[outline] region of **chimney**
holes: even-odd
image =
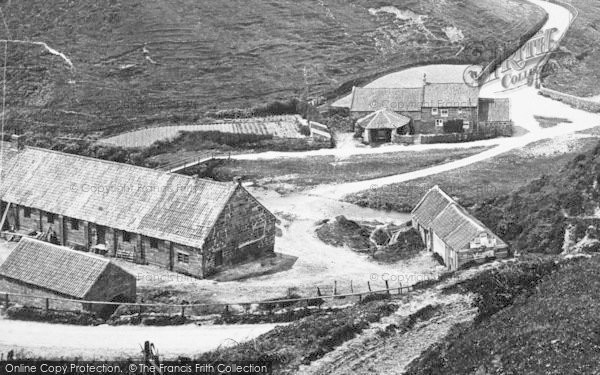
[[[240,176],[236,176],[234,177],[233,178],[233,183],[239,185],[237,186],[241,186],[242,182],[242,177]]]
[[[25,146],[25,136],[23,135],[18,135],[15,134],[11,135],[11,146],[15,149],[19,150],[23,150]]]

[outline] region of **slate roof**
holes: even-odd
[[[399,128],[405,126],[409,124],[411,120],[410,118],[384,108],[377,111],[366,116],[362,118],[357,121],[357,125],[365,129],[394,129]]]
[[[5,152],[0,185],[0,196],[1,200],[122,230],[198,248],[202,246],[206,237],[237,186],[234,182],[225,183],[185,176],[156,170],[36,148],[28,147],[23,150]]]
[[[480,233],[486,233],[491,237],[496,239],[496,247],[507,247],[505,243],[482,223],[470,214],[453,200],[436,185],[426,194],[412,212],[413,218],[424,227],[429,228],[452,249],[457,250],[467,249],[469,245]]]
[[[385,108],[392,111],[420,111],[423,100],[423,88],[366,88],[354,87],[352,95],[352,101],[350,107],[350,111],[365,112],[370,112]]]
[[[481,98],[479,105],[479,121],[500,122],[505,122],[510,121],[510,99],[506,98],[494,99],[487,99]]]
[[[477,107],[479,95],[479,88],[470,86],[463,83],[427,83],[424,88],[423,107]]]
[[[0,266],[0,276],[6,277],[72,297],[82,299],[102,275],[109,266],[119,267],[111,264],[109,259],[51,244],[46,242],[28,238],[23,238],[7,258]]]

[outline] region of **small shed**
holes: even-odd
[[[102,313],[113,312],[117,305],[98,305],[87,304],[82,301],[135,302],[136,296],[136,278],[107,258],[97,255],[78,251],[30,238],[23,238],[0,266],[0,290],[12,293],[50,298],[59,298],[81,300],[81,303],[68,303],[69,306],[59,306],[69,310],[74,306],[81,307],[85,310]],[[35,305],[40,302],[28,297],[17,300],[25,305]],[[61,301],[53,302],[54,306]]]
[[[358,120],[356,124],[361,130],[363,134],[363,141],[368,144],[371,143],[384,143],[391,142],[394,134],[411,134],[411,119],[408,117],[391,111],[387,109],[383,108]]]

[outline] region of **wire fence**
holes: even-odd
[[[337,302],[341,301],[345,304],[352,304],[360,302],[369,296],[376,295],[389,295],[389,297],[406,295],[413,290],[412,286],[390,286],[388,281],[384,281],[386,288],[374,289],[368,281],[366,290],[354,292],[354,284],[350,284],[350,293],[341,293],[336,282],[331,286],[317,286],[314,297],[280,298],[257,301],[170,304],[164,303],[95,301],[89,300],[63,298],[50,296],[0,291],[2,299],[1,305],[7,308],[16,303],[45,311],[72,312],[97,312],[108,308],[113,311],[118,308],[121,315],[134,314],[145,314],[150,315],[157,314],[170,316],[193,317],[198,317],[215,314],[262,314],[277,311],[284,313],[289,310],[302,309],[319,309],[324,305],[335,306]]]

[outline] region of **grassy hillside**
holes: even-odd
[[[571,374],[597,374],[600,368],[598,346],[600,342],[600,331],[597,319],[597,312],[600,307],[600,274],[597,270],[600,265],[600,257],[572,262],[546,277],[537,286],[531,296],[518,298],[514,304],[476,325],[455,328],[444,343],[432,347],[411,364],[408,374],[414,375],[427,374]]]
[[[65,54],[74,64],[72,70],[65,60],[37,45],[9,42],[7,50],[7,129],[19,128],[44,133],[112,133],[140,126],[196,121],[204,111],[221,108],[244,107],[302,95],[308,85],[310,98],[326,95],[341,87],[350,89],[348,82],[412,64],[438,61],[477,62],[486,58],[459,52],[464,44],[492,36],[503,42],[514,41],[544,16],[540,9],[520,0],[357,0],[353,1],[327,0],[231,0],[224,2],[212,0],[106,0],[54,1],[29,0],[5,2],[1,5],[7,27],[0,27],[0,38],[45,42],[53,49]],[[390,5],[404,12],[397,17],[391,13],[368,10]],[[458,30],[464,35],[464,39],[452,41]]]
[[[544,79],[544,85],[552,89],[584,97],[600,95],[600,87],[596,84],[600,79],[600,4],[595,0],[571,0],[567,3],[571,3],[580,12],[562,42],[560,50],[554,56],[560,64],[560,69]]]
[[[475,208],[474,214],[502,238],[510,242],[514,248],[531,252],[558,253],[562,251],[567,220],[565,216],[583,217],[596,215],[600,193],[600,143],[592,150],[578,155],[564,166],[553,173],[546,175],[511,193],[487,201]],[[587,225],[583,221],[577,224],[576,230],[579,240],[585,233]]]

